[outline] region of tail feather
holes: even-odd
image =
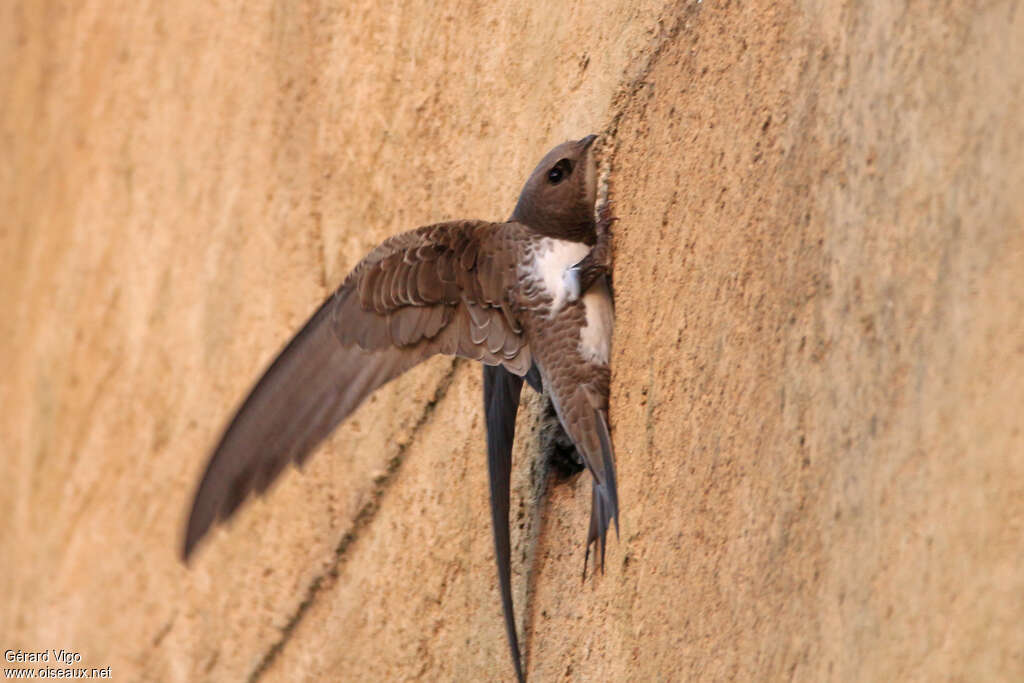
[[[617,538],[619,533],[617,482],[614,464],[614,455],[607,423],[602,410],[594,409],[601,454],[601,470],[604,475],[604,481],[599,481],[595,474],[592,486],[592,503],[583,573],[583,579],[585,579],[591,545],[596,543],[595,561],[603,574],[604,568],[608,529],[614,521]],[[592,474],[596,468],[591,468]]]

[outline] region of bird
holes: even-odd
[[[544,156],[527,179],[508,221],[455,220],[429,225],[388,238],[363,258],[279,353],[228,422],[198,484],[185,528],[181,557],[186,563],[213,525],[231,517],[248,497],[264,493],[290,463],[301,467],[317,446],[376,389],[435,354],[454,355],[482,362],[489,480],[496,563],[508,641],[517,681],[524,681],[511,594],[509,520],[511,455],[517,409],[524,380],[539,392],[546,388],[556,413],[592,478],[591,512],[584,561],[584,579],[591,546],[595,546],[595,563],[603,569],[608,529],[619,524],[617,481],[608,417],[610,378],[609,360],[614,313],[608,282],[611,212],[608,204],[595,214],[598,178],[593,135],[559,144]]]

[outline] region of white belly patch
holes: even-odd
[[[553,300],[550,316],[558,312],[566,302],[568,294],[564,277],[565,270],[574,265],[584,258],[590,250],[588,246],[582,243],[550,238],[545,238],[541,242],[535,254],[532,265],[533,275],[542,285]]]
[[[614,314],[610,294],[605,281],[602,277],[585,293],[582,299],[586,314],[586,325],[580,331],[580,354],[589,361],[603,365],[607,365],[609,361],[610,349],[614,320]]]

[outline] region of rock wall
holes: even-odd
[[[9,2],[0,12],[0,203],[0,330],[1,548],[0,648],[68,649],[120,680],[508,680],[511,676],[493,565],[477,367],[437,358],[381,391],[310,460],[208,541],[188,568],[176,557],[193,488],[223,424],[264,365],[364,253],[388,235],[446,217],[506,217],[532,164],[554,143],[591,132],[604,133],[617,211],[612,419],[622,491],[622,534],[609,548],[607,573],[579,583],[590,495],[587,476],[558,482],[538,460],[540,399],[530,395],[521,414],[513,494],[514,592],[531,680],[904,680],[1024,678],[1024,168],[1024,14],[1015,2],[890,6],[851,3],[695,2],[518,3],[515,8],[468,10],[455,2],[402,7],[371,2],[118,2]]]

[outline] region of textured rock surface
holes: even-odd
[[[236,403],[279,347],[365,251],[391,233],[450,217],[503,218],[536,159],[556,141],[602,130],[610,141],[617,210],[612,418],[622,487],[623,535],[610,545],[608,572],[579,585],[590,481],[555,482],[537,461],[539,400],[530,398],[521,420],[514,497],[514,587],[532,680],[799,679],[803,680],[1024,679],[1024,169],[1024,13],[1013,3],[889,9],[827,3],[546,3],[468,12],[452,3],[404,10],[375,3],[108,3],[9,2],[0,12],[0,182],[1,404],[0,648],[70,648],[121,680],[508,679],[510,674],[492,560],[477,367],[438,358],[381,392],[311,460],[209,541],[188,569],[176,559],[187,506],[208,451]]]

